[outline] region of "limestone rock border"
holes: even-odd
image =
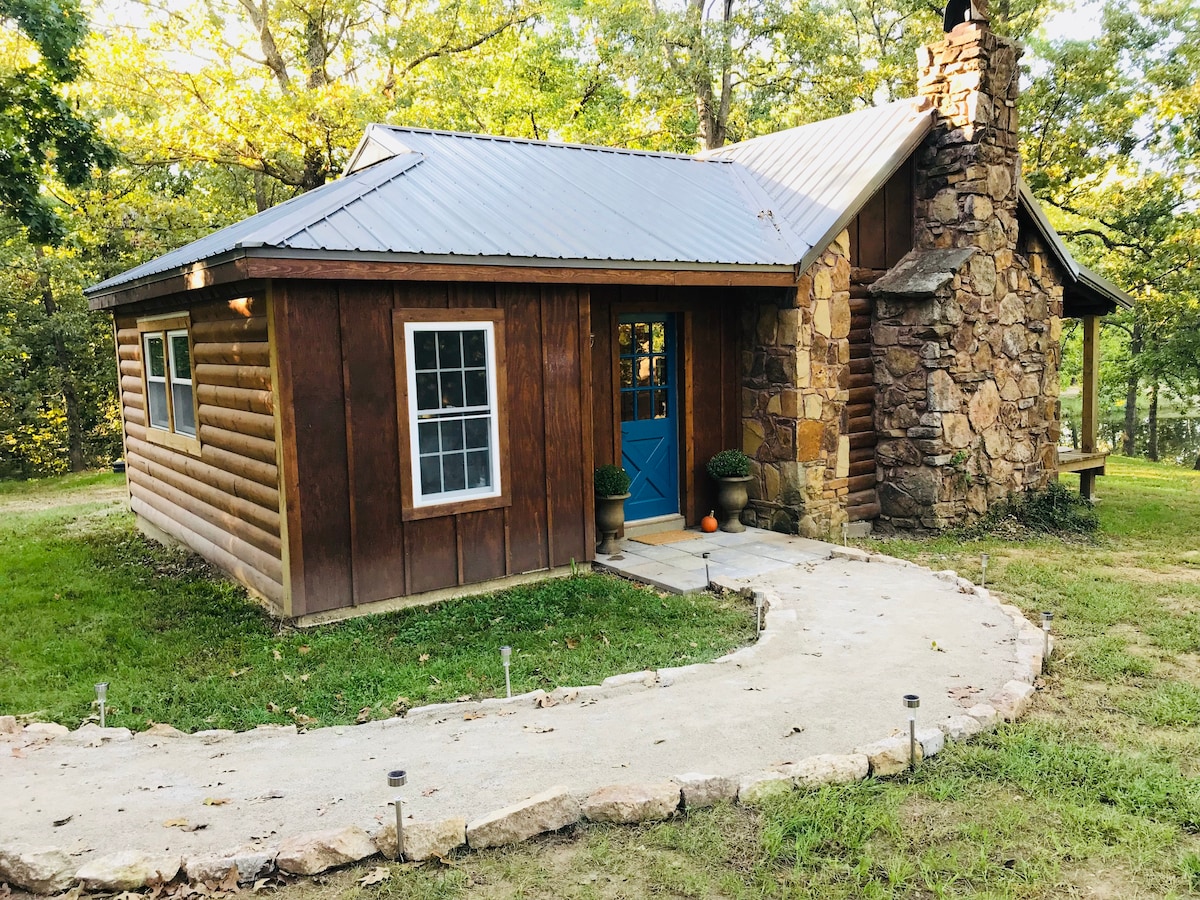
[[[907,767],[909,744],[907,736],[892,733],[846,754],[819,754],[774,769],[740,774],[683,773],[666,781],[606,785],[579,796],[563,785],[467,822],[458,818],[410,825],[422,837],[421,858],[510,844],[589,821],[632,823],[655,821],[728,800],[751,806],[799,790],[896,774]],[[276,849],[241,847],[179,860],[128,851],[95,858],[72,872],[56,848],[0,848],[0,881],[36,893],[52,894],[78,882],[86,889],[133,890],[183,871],[188,878],[208,880],[237,869],[240,880],[247,882],[279,869],[311,875],[378,855],[396,858],[395,832],[376,826],[374,835],[354,826],[334,832],[301,833],[284,839]],[[1017,660],[1010,679],[986,702],[917,732],[919,757],[931,757],[943,749],[946,741],[965,741],[1003,721],[1014,722],[1027,712],[1051,641],[1013,605],[1001,603],[986,589],[950,571],[931,573],[962,591],[999,606],[1016,627]],[[567,687],[469,703],[434,704],[410,710],[405,718],[434,718],[473,707],[487,709],[518,704],[554,705],[612,689],[663,689],[709,665],[741,664],[796,618],[793,611],[779,609],[777,594],[722,581],[717,588],[747,592],[764,607],[763,628],[756,642],[708,663],[627,673],[607,678],[599,686]],[[134,735],[124,728],[101,728],[90,722],[73,731],[54,723],[31,723],[21,728],[13,717],[0,717],[0,734],[9,738],[20,735],[40,741],[62,739],[93,748],[134,739],[156,747],[167,741],[196,740],[214,744],[236,734],[231,730],[209,730],[189,735],[164,724]],[[833,547],[829,558],[858,563],[924,568],[908,561],[852,547]],[[260,732],[296,735],[296,726],[258,726]],[[384,728],[396,719],[370,723]]]

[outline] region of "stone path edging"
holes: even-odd
[[[795,790],[897,774],[909,767],[909,737],[890,734],[844,754],[818,754],[770,770],[747,772],[735,776],[685,772],[665,781],[608,784],[579,797],[566,786],[554,786],[534,796],[468,821],[460,818],[405,824],[405,858],[415,861],[445,856],[461,848],[480,849],[513,843],[584,821],[627,824],[663,820],[679,812],[730,800],[749,805]],[[274,848],[248,846],[185,857],[120,852],[92,859],[80,868],[64,851],[53,847],[23,848],[0,846],[0,880],[34,893],[53,894],[78,884],[93,890],[130,890],[177,878],[182,871],[192,881],[220,882],[236,867],[238,880],[248,882],[277,870],[307,876],[378,855],[397,858],[395,826],[393,822],[369,831],[357,826],[300,834],[284,839]],[[964,741],[1002,721],[1014,722],[1026,713],[1042,670],[1046,636],[1014,606],[1000,603],[989,591],[950,571],[932,573],[936,578],[998,607],[1011,619],[1016,630],[1017,661],[1010,678],[988,700],[917,733],[917,757],[935,756],[947,740]],[[764,607],[763,629],[756,642],[709,663],[628,673],[607,678],[599,685],[567,687],[469,703],[434,704],[409,710],[405,720],[435,718],[464,710],[571,702],[602,692],[669,686],[712,665],[745,664],[787,627],[796,628],[796,610],[783,608],[777,595],[748,583],[713,580],[714,587],[748,593]],[[16,735],[97,747],[110,743],[191,740],[217,743],[235,733],[219,729],[187,735],[168,725],[158,725],[135,736],[127,729],[85,725],[74,731],[53,723],[33,723],[21,729],[13,716],[0,716],[0,740]],[[833,547],[829,558],[855,562],[930,570],[901,559],[847,547]],[[259,726],[264,731],[295,735],[296,726]]]

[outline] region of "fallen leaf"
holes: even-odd
[[[372,709],[369,705],[360,709],[356,717],[356,724],[363,724],[371,720]]]
[[[319,719],[296,712],[292,712],[291,714],[294,721],[298,726],[307,727],[318,724]]]
[[[306,654],[311,651],[311,647],[307,645],[301,645],[298,649],[298,654]]]
[[[461,695],[456,698],[455,702],[461,703],[464,702],[468,702],[472,699],[471,695],[467,694],[465,695]]]
[[[470,712],[464,713],[463,719],[466,721],[472,721],[486,717],[486,714],[478,711],[474,711]]]
[[[15,746],[11,748],[11,756],[18,758],[23,758],[26,756],[21,748]]]
[[[431,796],[440,789],[436,787],[432,787],[422,791],[421,796],[426,797]]]
[[[539,734],[547,733],[555,731],[553,727],[547,727],[529,724],[527,724],[522,729],[528,732]]]
[[[208,823],[197,823],[182,826],[181,830],[185,832],[194,832],[208,828]]]
[[[240,891],[239,882],[239,872],[236,864],[231,866],[225,878],[216,887],[220,890],[235,893]]]
[[[500,711],[496,714],[503,717],[510,716],[517,714],[515,710],[509,710],[507,711]]]
[[[430,654],[424,653],[418,657],[418,661],[422,664],[430,660]]]
[[[278,649],[273,649],[272,653],[275,660],[278,661],[282,660],[282,652]]]
[[[244,674],[250,671],[253,667],[248,667],[238,670],[231,670],[228,677],[234,678],[239,677]]]
[[[60,827],[65,825],[69,823],[73,818],[73,814],[67,816],[64,818],[53,821],[53,827]]]
[[[568,649],[577,649],[580,643],[579,639],[566,638],[565,642]]]
[[[276,703],[272,702],[268,702],[266,706],[267,711],[271,713],[280,713],[280,707]]]
[[[610,642],[606,635],[600,634],[600,639],[605,646],[609,646]]]
[[[303,682],[307,682],[311,677],[311,673],[305,673],[300,676],[300,680]]]
[[[950,698],[965,706],[971,706],[974,702],[973,695],[980,693],[982,688],[970,686],[950,688],[947,693]]]
[[[785,733],[784,737],[789,737],[796,734],[799,734],[805,731],[805,726],[794,726],[786,733]]]
[[[231,802],[231,798],[214,798],[210,797],[203,800],[203,805],[208,806],[220,806],[225,805]]]
[[[367,886],[381,883],[391,878],[391,871],[386,867],[380,866],[375,868],[370,872],[358,879],[357,883],[361,886]]]
[[[393,716],[404,716],[411,707],[411,703],[410,699],[404,696],[399,696],[392,704],[390,708]]]
[[[549,708],[558,705],[558,699],[549,695],[541,695],[536,702],[536,706],[540,708]]]
[[[163,822],[163,827],[167,828],[176,827],[182,828],[188,825],[188,820],[185,818],[177,818],[173,819],[170,819]]]

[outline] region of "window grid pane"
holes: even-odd
[[[489,352],[489,333],[486,329],[468,327],[456,330],[412,328],[408,350],[411,354],[416,436],[415,446],[419,485],[418,500],[466,492],[485,492],[494,487],[492,447],[494,410],[490,409]]]

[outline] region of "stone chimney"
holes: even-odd
[[[936,125],[916,154],[914,250],[871,286],[879,496],[883,530],[939,530],[975,518],[1006,494],[1042,487],[1056,466],[1058,371],[1063,288],[1054,272],[1037,264],[1031,236],[1018,236],[1019,159],[1017,109],[1020,47],[990,31],[984,0],[948,0],[945,38],[918,51],[920,97],[937,113]]]
[[[1017,178],[1020,170],[1018,142],[1019,45],[995,34],[988,25],[986,7],[978,0],[952,0],[946,10],[947,33],[941,41],[918,50],[919,94],[928,107],[937,110],[938,126],[918,157],[916,243],[918,250],[975,247],[988,253],[1016,247]]]

